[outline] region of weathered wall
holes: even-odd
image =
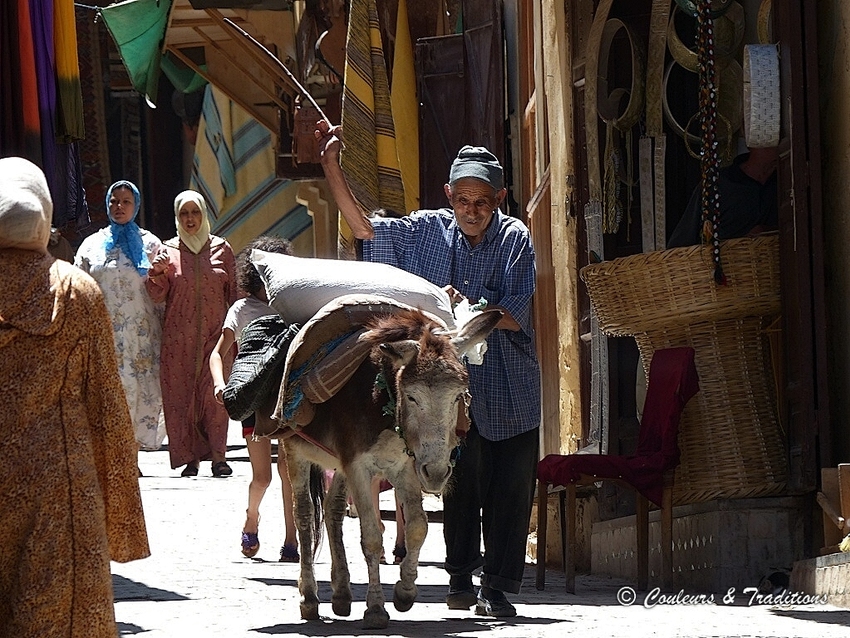
[[[572,65],[570,33],[563,0],[542,0],[543,51],[546,103],[548,112],[551,184],[552,249],[554,262],[559,342],[561,453],[573,452],[581,436],[580,367],[578,301],[577,247],[575,211],[568,210],[569,195],[567,184],[574,182],[573,93],[570,81]]]
[[[841,462],[850,461],[850,340],[850,227],[850,4],[844,0],[818,0],[818,37],[820,76],[820,99],[822,140],[823,214],[828,318],[830,406],[833,436],[834,460]]]

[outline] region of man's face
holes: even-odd
[[[488,183],[474,178],[462,178],[452,185],[446,184],[444,188],[447,197],[454,211],[456,220],[462,232],[473,246],[478,244],[482,240],[496,210],[504,199],[506,193],[505,189],[496,192]]]

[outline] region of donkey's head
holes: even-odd
[[[410,311],[384,318],[373,327],[369,337],[379,343],[379,347],[373,350],[373,362],[381,368],[395,401],[395,427],[413,461],[416,472],[424,491],[436,493],[442,490],[451,474],[453,465],[452,454],[459,441],[457,432],[458,420],[463,414],[468,386],[468,375],[462,356],[487,337],[502,316],[502,311],[488,311],[475,316],[453,338],[419,311]]]

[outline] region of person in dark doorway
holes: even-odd
[[[719,238],[723,240],[774,230],[778,227],[778,197],[776,171],[779,150],[775,147],[751,148],[748,153],[737,156],[732,164],[720,171],[718,184],[721,210],[718,228]],[[700,243],[700,234],[703,223],[700,203],[701,197],[701,184],[694,191],[680,220],[667,243],[667,248],[688,246]]]
[[[446,602],[451,609],[466,609],[476,604],[476,614],[499,617],[515,616],[517,612],[504,593],[519,593],[524,570],[526,545],[535,482],[540,416],[540,373],[531,321],[531,300],[535,287],[535,255],[529,231],[522,222],[498,210],[506,195],[503,171],[496,157],[483,147],[464,146],[453,163],[444,191],[451,208],[416,211],[401,219],[366,217],[352,194],[339,163],[341,128],[318,122],[315,136],[319,141],[324,172],[335,200],[357,239],[363,239],[363,260],[393,264],[445,288],[454,304],[468,298],[473,304],[482,298],[505,313],[487,341],[488,349],[482,365],[469,365],[472,421],[454,471],[451,487],[444,494],[445,567],[450,577]],[[480,590],[475,594],[472,573],[481,567]],[[484,555],[480,547],[483,532]]]

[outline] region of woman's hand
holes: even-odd
[[[157,276],[164,273],[168,270],[170,263],[168,255],[166,252],[160,252],[155,258],[152,263],[151,267],[148,272],[149,276]]]
[[[224,404],[223,399],[223,390],[225,389],[225,385],[218,384],[214,386],[214,397],[217,402],[222,405]]]

